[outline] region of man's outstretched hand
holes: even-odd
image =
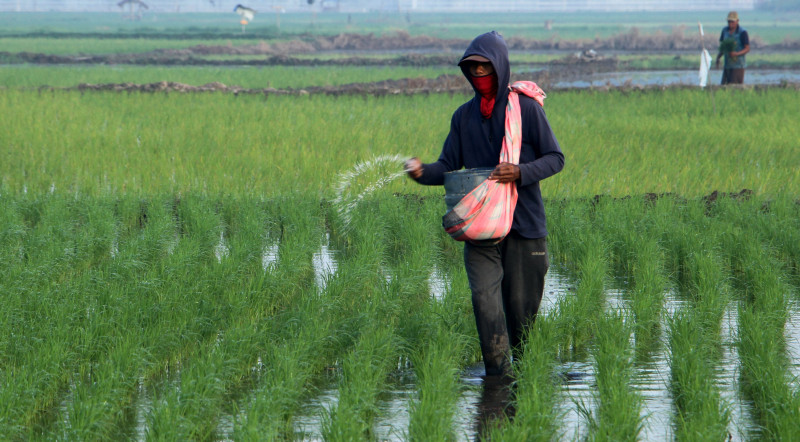
[[[423,170],[421,161],[416,157],[414,157],[407,160],[404,164],[404,168],[406,172],[411,178],[416,179],[422,176]]]

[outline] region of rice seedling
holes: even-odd
[[[594,415],[584,408],[584,412],[589,422],[591,440],[637,440],[643,428],[642,406],[643,400],[640,393],[631,388],[633,376],[633,357],[630,339],[631,330],[630,319],[626,319],[624,313],[609,313],[601,316],[596,324],[595,339],[597,346],[593,353],[596,369],[598,406]]]
[[[22,262],[3,260],[5,304],[0,316],[6,332],[0,336],[0,356],[5,363],[2,417],[3,432],[21,437],[115,438],[137,434],[155,438],[293,436],[293,419],[329,371],[337,374],[336,398],[349,398],[331,410],[324,431],[344,435],[344,416],[359,420],[359,434],[375,434],[372,426],[381,413],[379,404],[399,359],[410,358],[417,391],[409,403],[410,427],[397,430],[408,436],[432,431],[453,439],[459,393],[457,370],[479,359],[460,249],[436,224],[444,209],[441,199],[399,194],[385,187],[364,200],[353,212],[348,230],[334,207],[307,196],[213,198],[196,194],[107,197],[55,193],[36,196],[0,197],[5,222],[0,239],[0,248],[23,256]],[[677,437],[716,433],[731,419],[715,379],[720,361],[720,321],[727,302],[727,269],[730,265],[744,299],[738,326],[743,392],[755,400],[753,410],[776,409],[775,400],[791,402],[786,340],[780,340],[786,319],[786,277],[792,249],[780,246],[781,233],[766,224],[792,226],[796,209],[789,205],[765,212],[760,204],[721,199],[714,204],[665,198],[646,205],[609,199],[598,204],[576,199],[551,203],[551,248],[554,261],[564,262],[578,290],[560,301],[555,312],[535,324],[527,343],[540,358],[516,360],[517,391],[536,391],[514,399],[515,416],[487,433],[526,438],[553,431],[563,433],[555,364],[561,359],[580,360],[598,352],[593,345],[615,327],[601,317],[605,307],[605,279],[610,275],[633,274],[632,282],[657,280],[663,288],[665,267],[680,267],[681,293],[691,307],[670,319],[671,380]],[[316,285],[313,259],[327,230],[338,267],[322,287]],[[758,418],[763,434],[781,434],[792,417],[788,409],[774,419]],[[599,425],[603,400],[598,396],[597,409],[587,407],[593,423],[587,437],[604,437]],[[436,266],[446,287],[441,298],[432,298],[428,280]],[[277,244],[279,257],[265,269],[261,256],[266,243]],[[710,234],[666,241],[677,233],[707,229]],[[364,357],[371,361],[382,375],[362,376]],[[647,321],[633,314],[626,321],[628,334]],[[628,240],[611,241],[621,229],[614,221],[632,231]],[[366,339],[379,328],[391,329],[380,341]],[[221,234],[226,252],[217,256]],[[345,361],[353,367],[345,380]]]
[[[559,309],[551,316],[540,315],[527,332],[521,360],[515,362],[515,384],[511,386],[514,399],[513,406],[514,412],[509,421],[490,428],[487,435],[491,439],[506,440],[547,441],[560,438],[560,425],[563,412],[558,405],[562,395],[559,384],[561,373],[557,373],[558,343],[561,338],[558,323],[566,319]]]
[[[422,189],[396,176],[404,152],[433,160],[446,133],[449,113],[466,98],[458,95],[363,97],[88,93],[0,89],[0,149],[5,155],[0,167],[0,287],[4,297],[0,317],[0,378],[0,433],[12,439],[215,439],[293,439],[298,411],[325,386],[334,388],[337,404],[323,413],[322,437],[347,440],[377,437],[373,425],[383,412],[379,406],[400,362],[410,360],[417,388],[408,404],[410,426],[397,430],[409,438],[457,439],[452,423],[460,418],[458,370],[480,359],[460,249],[437,225],[444,210],[439,189]],[[546,108],[568,158],[568,169],[543,183],[548,210],[552,258],[578,288],[533,325],[522,356],[516,363],[515,416],[486,431],[492,437],[526,441],[564,433],[557,362],[595,358],[597,409],[586,407],[590,439],[641,437],[644,421],[633,369],[640,346],[653,355],[661,351],[658,338],[664,309],[664,290],[674,279],[689,307],[669,318],[670,378],[676,438],[723,438],[733,418],[720,386],[720,322],[733,293],[741,298],[737,333],[743,398],[751,399],[757,437],[790,438],[798,407],[783,335],[798,267],[796,115],[792,90],[772,88],[716,92],[721,114],[712,115],[706,93],[687,90],[631,92],[555,92]],[[233,81],[260,85],[263,74],[291,87],[361,75],[354,67],[324,80],[319,72],[279,68],[225,73]],[[630,315],[604,314],[609,275],[627,283]],[[223,74],[203,69],[130,68],[118,75],[174,75],[197,82]],[[696,198],[713,190],[735,191],[754,187],[752,201]],[[315,256],[329,253],[337,266],[319,281]],[[352,164],[382,163],[360,182]],[[76,81],[72,73],[42,69],[42,77]],[[349,168],[358,187],[336,187]],[[677,192],[683,195],[638,199],[643,192]],[[748,114],[741,134],[724,128]],[[402,69],[386,69],[375,78],[406,75]],[[15,68],[24,76],[39,68]],[[265,266],[265,249],[275,251]]]
[[[555,253],[567,252],[570,256],[566,261],[571,267],[577,281],[576,296],[568,298],[559,307],[565,320],[558,323],[565,328],[561,351],[565,353],[575,352],[582,353],[592,338],[592,325],[602,312],[606,301],[604,288],[607,275],[608,252],[602,238],[590,228],[583,229],[578,219],[565,217],[555,219],[559,226],[552,234]],[[565,208],[572,209],[578,204],[568,204]],[[578,214],[572,211],[571,216]],[[585,206],[578,210],[586,210]]]
[[[657,348],[664,300],[664,292],[667,287],[667,281],[662,267],[663,257],[660,245],[648,230],[651,216],[644,198],[631,198],[626,200],[610,204],[608,199],[601,200],[595,210],[596,218],[592,221],[604,234],[604,240],[612,253],[609,260],[613,262],[617,275],[625,275],[624,283],[628,289],[629,304],[634,317],[637,351],[644,352]]]
[[[438,440],[454,440],[453,425],[456,404],[461,388],[458,381],[458,372],[463,356],[465,343],[463,338],[439,324],[427,338],[420,341],[420,349],[411,352],[411,359],[416,377],[418,397],[410,406],[410,418],[408,430],[408,438],[414,440],[424,440],[430,438]]]
[[[716,440],[726,437],[731,417],[731,405],[722,399],[718,378],[721,359],[720,347],[721,343],[720,328],[724,311],[730,299],[723,269],[717,256],[713,251],[698,250],[687,258],[688,283],[687,294],[691,300],[686,309],[676,312],[669,321],[670,339],[670,362],[671,370],[670,387],[677,409],[676,422],[676,438],[683,440]]]
[[[671,371],[670,386],[677,411],[675,418],[675,437],[680,440],[719,440],[727,437],[730,420],[730,406],[721,398],[720,389],[716,383],[717,377],[715,367],[719,361],[717,348],[714,341],[707,341],[707,331],[702,327],[698,327],[696,323],[709,321],[701,314],[688,310],[676,313],[670,320],[670,361]]]
[[[377,413],[376,405],[377,397],[394,361],[397,360],[396,347],[393,328],[382,327],[377,329],[368,329],[363,331],[352,352],[343,359],[341,381],[339,388],[339,398],[335,408],[326,417],[323,427],[324,437],[328,440],[350,440],[366,438],[372,433],[372,421]]]
[[[449,114],[464,98],[460,96],[336,97],[238,96],[218,94],[127,94],[2,90],[0,94],[0,111],[9,116],[0,123],[9,155],[0,167],[0,182],[7,193],[46,192],[53,186],[93,195],[105,193],[198,192],[233,192],[269,196],[286,191],[317,192],[333,198],[336,176],[354,163],[413,149],[426,162],[434,159],[446,134]],[[690,90],[649,91],[625,96],[621,93],[569,92],[551,94],[548,107],[553,125],[572,165],[546,182],[546,193],[555,198],[584,197],[602,194],[617,196],[643,192],[675,192],[687,197],[697,197],[712,190],[733,191],[750,188],[762,196],[797,193],[797,156],[793,141],[798,138],[791,90],[775,88],[765,90],[721,91],[715,94],[720,109],[741,109],[736,115],[712,115],[708,94]],[[749,117],[741,132],[723,134],[718,118],[740,118],[744,111]],[[671,158],[698,144],[695,166],[687,167]],[[394,191],[428,194],[432,191],[398,180],[391,185]],[[321,146],[325,155],[337,161],[318,162]],[[580,128],[597,126],[602,133],[591,134]],[[600,159],[594,154],[601,146],[607,154]],[[756,138],[764,141],[756,145],[747,141]],[[600,110],[586,115],[587,108]]]
[[[784,331],[787,314],[787,295],[789,290],[780,275],[781,267],[759,243],[744,243],[740,260],[741,266],[739,270],[745,292],[739,308],[739,336],[738,349],[742,362],[741,382],[743,391],[752,401],[759,430],[764,437],[780,439],[790,437],[796,430],[790,423],[799,419],[798,391],[789,384],[787,349]]]

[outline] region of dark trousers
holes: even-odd
[[[723,69],[721,83],[721,85],[732,84],[743,84],[744,79],[745,69]]]
[[[487,375],[510,375],[510,357],[512,352],[518,355],[525,328],[535,320],[543,294],[545,276],[549,267],[549,259],[547,253],[546,238],[527,239],[512,231],[502,242],[492,246],[479,246],[465,242],[464,257],[466,270],[472,295],[472,301],[481,348]]]

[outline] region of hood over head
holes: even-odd
[[[507,94],[501,93],[506,90],[510,80],[510,71],[508,53],[508,48],[502,36],[496,30],[477,36],[470,44],[459,62],[459,65],[463,73],[475,90],[475,88],[465,62],[477,58],[472,56],[483,57],[492,63],[498,78],[498,100],[504,99]],[[475,93],[478,94],[477,88]]]

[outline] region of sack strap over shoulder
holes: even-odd
[[[518,197],[516,183],[502,183],[487,179],[470,192],[443,217],[443,226],[450,236],[459,241],[481,242],[502,240],[509,233],[513,220],[513,215]],[[519,98],[520,93],[532,98],[542,106],[546,93],[533,82],[519,81],[509,86],[510,91],[506,108],[505,131],[499,162],[519,164],[522,137]]]

